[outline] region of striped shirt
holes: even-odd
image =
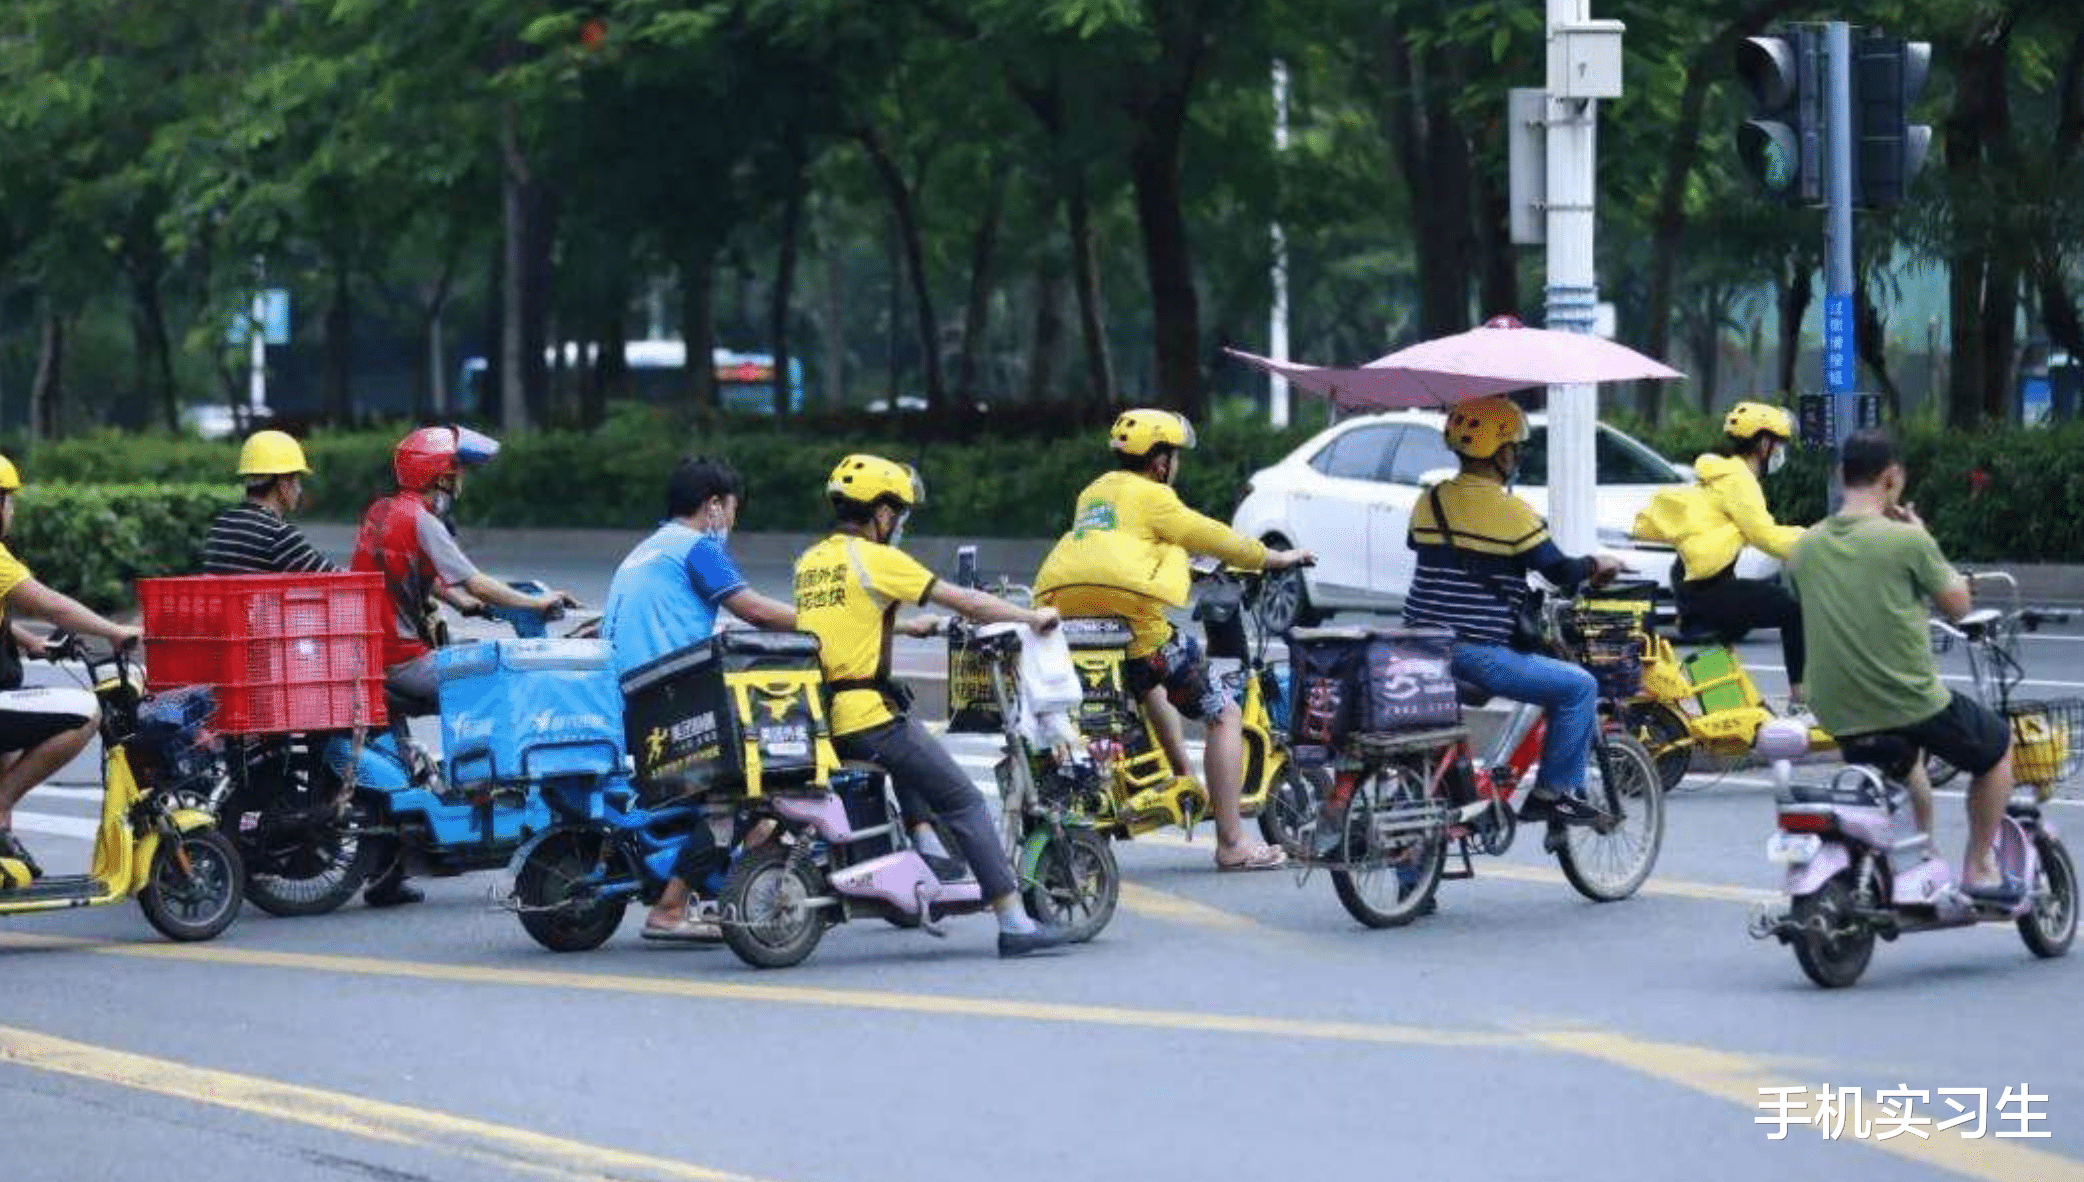
[[[1528,595],[1527,573],[1535,570],[1559,585],[1573,585],[1590,573],[1590,561],[1566,557],[1551,539],[1546,523],[1528,505],[1494,481],[1464,472],[1418,498],[1407,543],[1417,554],[1416,572],[1402,612],[1407,626],[1448,628],[1463,643],[1493,645],[1510,644],[1520,608]]]
[[[212,522],[204,546],[204,574],[249,574],[331,572],[341,569],[315,550],[301,532],[267,508],[248,502],[221,511]]]

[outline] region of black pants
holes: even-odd
[[[1689,624],[1712,631],[1727,644],[1753,629],[1778,628],[1790,684],[1801,685],[1806,665],[1806,649],[1799,603],[1778,581],[1743,579],[1725,575],[1718,578],[1681,584],[1678,593],[1679,609]]]
[[[1018,890],[1007,852],[1002,848],[993,819],[982,794],[941,745],[918,722],[903,719],[835,739],[835,749],[843,759],[874,763],[890,774],[901,798],[908,794],[926,805],[944,825],[978,880],[987,899],[996,899]]]

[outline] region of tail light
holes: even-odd
[[[1783,832],[1798,833],[1813,833],[1822,834],[1832,832],[1835,828],[1835,819],[1830,813],[1814,812],[1784,812],[1779,815],[1779,827]]]

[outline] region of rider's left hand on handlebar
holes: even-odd
[[[1588,580],[1589,586],[1602,587],[1610,583],[1619,575],[1627,570],[1618,558],[1608,554],[1599,554],[1591,557],[1595,568]]]
[[[897,630],[900,634],[914,638],[926,639],[940,635],[944,630],[947,620],[945,616],[934,614],[913,616],[897,625]]]
[[[1047,633],[1054,630],[1061,623],[1061,617],[1055,608],[1045,607],[1031,613],[1027,622],[1037,633]]]
[[[142,628],[136,627],[119,627],[115,633],[109,637],[116,651],[121,652],[132,650],[140,644],[143,638]]]
[[[535,607],[546,614],[553,614],[567,608],[579,608],[581,602],[567,592],[551,590],[536,598]]]

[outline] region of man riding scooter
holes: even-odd
[[[417,429],[404,438],[394,451],[394,471],[400,491],[373,502],[362,520],[351,569],[382,573],[393,612],[393,628],[385,640],[386,696],[393,727],[403,734],[407,717],[436,713],[439,685],[432,653],[436,643],[436,618],[430,595],[454,596],[459,589],[482,603],[545,613],[576,602],[555,589],[538,595],[526,594],[480,572],[459,547],[443,519],[461,493],[466,469],[486,465],[499,451],[499,443],[469,428],[442,426]],[[374,880],[363,896],[370,906],[385,907],[421,901],[422,893],[405,885],[404,861],[393,854],[389,868]]]

